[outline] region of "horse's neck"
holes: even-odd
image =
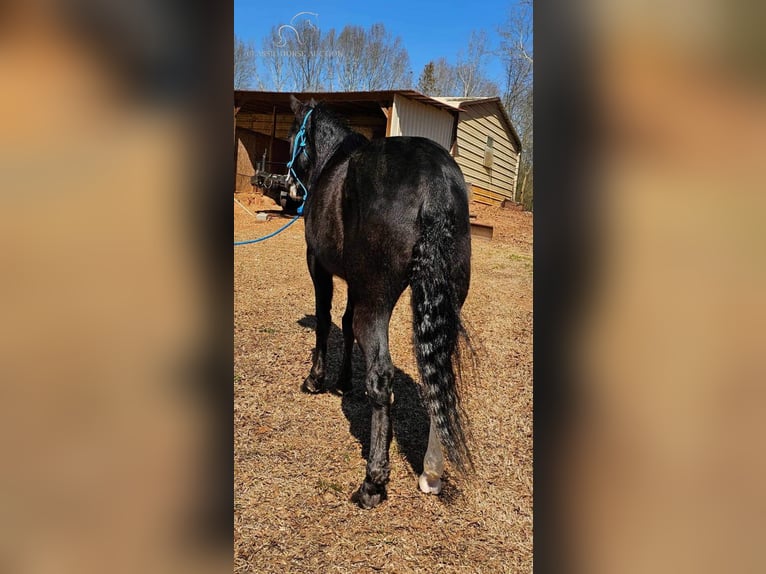
[[[342,145],[344,141],[349,135],[353,133],[350,129],[334,125],[327,135],[326,140],[323,144],[321,151],[318,154],[318,164],[326,164],[338,150]]]
[[[317,149],[317,159],[314,167],[316,171],[312,175],[312,180],[318,180],[322,173],[332,161],[334,156],[337,154],[347,137],[353,134],[352,130],[336,126],[322,144],[321,148]]]

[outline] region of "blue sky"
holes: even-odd
[[[254,41],[258,47],[273,25],[288,24],[293,16],[299,12],[306,11],[318,14],[317,18],[311,17],[311,21],[323,29],[334,28],[339,31],[346,24],[368,26],[376,22],[383,22],[389,32],[400,36],[409,53],[415,83],[426,62],[444,56],[453,64],[458,53],[467,43],[472,30],[485,29],[493,46],[498,45],[500,40],[497,29],[506,19],[516,0],[484,0],[480,3],[469,2],[453,3],[444,1],[394,0],[379,4],[357,0],[286,0],[274,2],[264,2],[260,0],[234,0],[234,34],[246,41]],[[496,58],[487,58],[487,74],[500,84],[502,66]]]

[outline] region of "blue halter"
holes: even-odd
[[[313,111],[312,107],[305,116],[301,126],[295,136],[294,140],[291,160],[287,164],[289,172],[294,178],[304,191],[303,203],[298,207],[297,212],[300,216],[303,212],[303,209],[308,198],[308,191],[306,187],[297,175],[293,167],[294,162],[300,153],[305,153],[308,157],[308,153],[306,150],[306,128],[307,120]]]
[[[292,167],[295,160],[300,152],[308,154],[306,150],[306,123],[313,110],[313,108],[308,111],[299,130],[296,134],[294,141],[291,160],[287,164],[289,171],[304,191],[304,197],[303,202],[297,210],[298,215],[293,218],[286,224],[274,232],[262,237],[256,239],[234,242],[234,246],[256,243],[264,241],[282,232],[299,219],[303,212],[303,208],[308,197],[308,190],[301,180],[300,180]]]

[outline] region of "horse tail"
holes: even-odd
[[[414,245],[410,279],[415,353],[422,383],[423,399],[433,425],[447,456],[461,472],[472,466],[464,430],[465,418],[461,408],[455,366],[460,374],[460,361],[459,342],[462,337],[467,343],[467,335],[460,317],[460,307],[462,303],[457,292],[452,269],[456,254],[455,225],[449,209],[429,209],[427,200],[419,214],[420,234]]]

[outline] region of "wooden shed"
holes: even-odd
[[[433,98],[411,90],[392,91],[295,93],[303,102],[312,98],[326,103],[349,121],[351,127],[371,139],[392,136],[420,136],[432,139],[450,151],[461,168],[472,192],[473,199],[483,203],[498,204],[505,199],[512,199],[515,185],[520,145],[518,138],[498,98]],[[289,156],[288,133],[294,118],[290,107],[289,92],[234,91],[234,135],[236,154],[236,191],[252,190],[250,179],[255,173],[256,166],[265,161],[266,171],[284,174]]]
[[[513,200],[516,187],[521,146],[520,140],[499,98],[466,98],[444,97],[435,99],[453,106],[459,113],[456,136],[456,144],[452,149],[452,154],[461,169],[472,192],[472,199],[480,203],[496,205],[506,200]]]

